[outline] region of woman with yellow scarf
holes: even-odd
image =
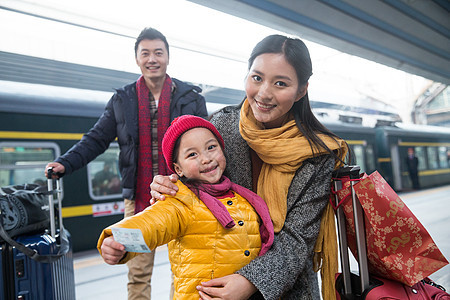
[[[337,251],[333,212],[328,203],[332,171],[342,164],[348,150],[347,144],[322,125],[312,113],[308,96],[308,81],[313,72],[308,48],[301,40],[278,35],[271,35],[259,42],[253,50],[249,60],[249,69],[245,84],[246,98],[238,107],[227,107],[212,116],[211,120],[224,138],[227,163],[226,174],[231,180],[251,189],[264,199],[268,205],[275,232],[275,238],[272,248],[264,255],[252,261],[235,274],[220,278],[214,278],[198,287],[200,299],[320,299],[316,270],[322,268],[322,295],[325,300],[334,299],[334,276],[337,271]],[[176,189],[170,178],[158,176],[152,184],[152,198],[164,200],[162,193],[174,193]]]

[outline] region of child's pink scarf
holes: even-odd
[[[223,175],[218,184],[201,184],[191,189],[194,190],[198,189],[198,196],[213,214],[224,228],[231,228],[235,226],[235,223],[224,205],[216,197],[223,195],[230,190],[234,191],[246,199],[251,204],[258,214],[262,221],[260,227],[261,243],[262,241],[261,250],[258,256],[261,256],[269,250],[274,240],[274,231],[268,208],[264,200],[255,193],[239,185],[232,182],[226,177]]]

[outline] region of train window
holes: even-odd
[[[0,185],[3,186],[30,183],[34,183],[42,185],[46,185],[46,179],[44,173],[44,169],[47,163],[53,161],[60,153],[59,147],[54,143],[25,143],[3,142],[0,145]]]
[[[449,166],[447,154],[447,147],[443,146],[442,146],[438,148],[439,156],[439,164],[440,168],[448,168]]]
[[[416,156],[418,159],[418,170],[425,170],[426,168],[426,156],[424,147],[415,147],[415,152]]]
[[[112,144],[104,153],[88,164],[89,193],[93,200],[101,200],[111,198],[116,198],[121,192],[121,179],[118,166],[119,148],[117,144]]]
[[[437,147],[427,147],[428,165],[430,169],[438,169],[438,160]]]
[[[366,148],[366,158],[367,156],[366,162],[367,168],[366,172],[372,172],[372,171],[376,170],[375,159],[375,155],[374,150],[372,145],[367,145]]]
[[[364,147],[361,145],[352,145],[353,153],[355,157],[356,161],[356,162],[361,168],[361,172],[366,172],[366,163],[364,153]]]

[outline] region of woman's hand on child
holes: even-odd
[[[234,274],[210,280],[206,282],[202,282],[201,285],[197,286],[197,290],[199,291],[200,299],[205,300],[213,299],[234,300],[245,300],[250,298],[257,290],[255,286],[243,276],[238,274]]]
[[[151,191],[151,195],[152,197],[150,201],[150,205],[151,205],[157,202],[155,201],[161,200],[165,200],[165,196],[161,194],[167,194],[175,196],[177,191],[178,191],[178,187],[174,184],[178,179],[178,176],[175,174],[173,174],[169,176],[165,176],[159,175],[155,176],[151,184],[150,185]]]
[[[104,239],[101,248],[101,254],[103,259],[107,264],[114,265],[116,264],[122,259],[126,252],[124,246],[118,242],[116,242],[112,236],[111,236]]]

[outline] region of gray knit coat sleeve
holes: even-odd
[[[317,276],[312,269],[312,262],[313,250],[319,231],[321,216],[329,198],[331,177],[334,165],[334,160],[329,154],[305,161],[297,171],[294,177],[288,192],[288,211],[284,226],[280,232],[276,234],[272,248],[263,256],[257,258],[241,269],[237,273],[245,277],[254,284],[265,299],[320,299]],[[227,158],[227,176],[233,181],[250,188],[252,183],[251,172],[251,163],[248,145],[240,136],[238,127],[239,117],[239,108],[226,108],[212,117],[212,121],[224,138]]]

